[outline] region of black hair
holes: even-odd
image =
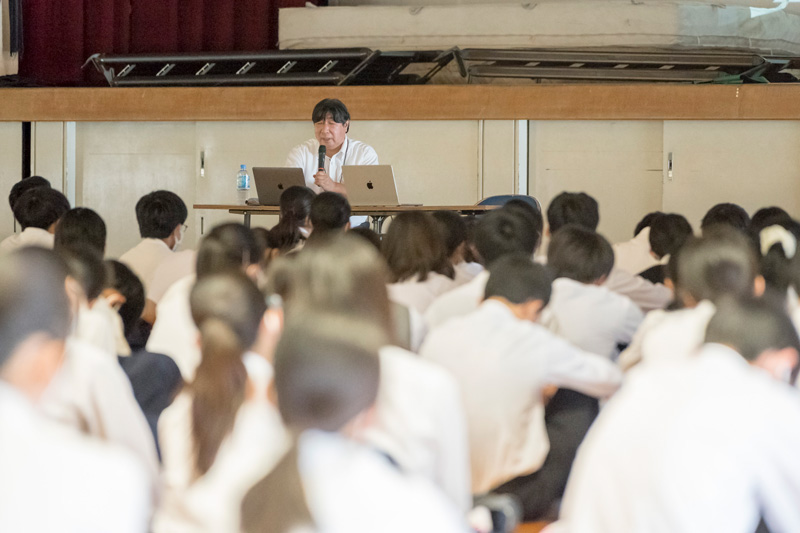
[[[145,306],[146,298],[143,284],[133,271],[123,263],[115,260],[107,260],[105,264],[106,272],[106,287],[112,288],[120,293],[126,300],[119,309],[118,312],[122,319],[126,338],[133,331],[139,321]]]
[[[164,190],[159,190],[150,193],[140,198],[137,203],[135,209],[141,238],[167,239],[177,226],[184,224],[187,218],[188,214],[186,205],[178,195],[170,191]]]
[[[452,257],[459,246],[467,240],[467,224],[463,217],[457,213],[452,211],[437,211],[432,213],[432,217],[436,221],[443,236],[443,240],[446,250],[446,254],[448,258]]]
[[[688,237],[692,236],[692,227],[688,221],[684,216],[677,214],[662,214],[653,217],[650,227],[649,241],[651,249],[659,258],[672,254],[682,246]]]
[[[313,234],[344,229],[349,220],[351,209],[349,202],[343,195],[332,192],[322,192],[313,199],[310,211],[310,217],[313,228]]]
[[[106,286],[106,270],[104,265],[102,256],[93,248],[84,244],[77,244],[67,249],[61,248],[58,253],[64,260],[68,268],[70,276],[77,281],[82,288],[86,297],[90,302],[100,296],[103,290]]]
[[[545,306],[550,301],[552,277],[547,268],[542,265],[533,262],[529,255],[515,253],[507,255],[497,260],[493,265],[484,293],[485,298],[501,297],[514,304],[520,304],[535,300],[541,300]]]
[[[564,277],[583,283],[593,283],[607,276],[611,272],[614,262],[614,252],[608,241],[602,236],[595,232],[576,225],[566,225],[553,235],[548,248],[548,265],[556,277]]]
[[[800,340],[793,323],[783,307],[767,300],[747,297],[738,299],[727,298],[718,303],[716,312],[707,326],[705,339],[706,343],[717,343],[730,346],[749,361],[755,360],[766,350],[780,350],[786,348],[794,348],[800,354]]]
[[[536,248],[540,244],[544,226],[542,214],[540,210],[532,205],[531,203],[520,198],[515,198],[508,201],[502,208],[520,215],[527,223],[530,232],[536,235],[537,241]]]
[[[599,223],[599,207],[597,202],[594,198],[583,192],[578,193],[562,192],[553,199],[547,209],[547,216],[550,233],[553,234],[562,227],[568,224],[575,224],[592,231],[596,230]]]
[[[370,244],[379,252],[381,251],[381,236],[377,233],[371,229],[366,227],[355,227],[347,233],[359,236],[366,240]]]
[[[644,229],[651,226],[653,219],[657,216],[663,214],[661,211],[655,211],[647,214],[638,222],[635,228],[634,233],[634,238]]]
[[[534,254],[538,241],[538,236],[531,232],[528,224],[524,217],[510,210],[499,208],[491,211],[480,218],[475,227],[474,239],[476,248],[485,266],[490,269],[492,264],[498,259],[504,255],[517,252],[530,255]]]
[[[106,225],[102,218],[94,211],[88,208],[78,207],[67,211],[60,219],[56,227],[54,242],[55,249],[68,248],[80,244],[89,246],[96,250],[102,257],[105,253],[106,239]]]
[[[29,227],[47,229],[61,218],[70,208],[69,200],[60,192],[54,189],[45,187],[37,187],[28,190],[21,195],[14,204],[13,213],[23,230]]]
[[[734,228],[742,232],[746,232],[750,223],[750,218],[746,211],[739,205],[731,203],[721,203],[714,206],[706,213],[701,222],[701,229],[704,233],[707,228],[719,225],[726,225]]]
[[[208,275],[229,272],[239,272],[253,264],[260,264],[263,258],[264,250],[250,229],[241,224],[235,223],[227,223],[215,227],[203,238],[198,249],[196,263],[196,273],[198,281]]]
[[[11,189],[8,199],[9,201],[9,205],[13,212],[14,205],[19,197],[25,192],[34,188],[41,187],[50,188],[51,186],[50,182],[43,177],[34,175],[23,179],[15,184]]]
[[[0,369],[4,366],[20,344],[33,335],[43,333],[54,339],[66,339],[69,332],[71,322],[69,301],[65,289],[65,281],[67,274],[66,265],[53,251],[34,247],[28,247],[0,257]]]
[[[763,229],[774,224],[791,221],[792,219],[788,212],[781,208],[776,206],[772,206],[759,209],[753,215],[751,219],[749,228],[751,232],[757,234]]]
[[[278,224],[270,230],[272,240],[279,243],[275,248],[279,248],[283,252],[291,250],[306,238],[300,230],[310,215],[311,205],[316,195],[311,189],[303,186],[291,186],[280,195],[280,218]]]
[[[340,124],[344,124],[350,120],[350,115],[346,106],[339,99],[324,99],[317,103],[312,112],[312,122],[316,124],[316,123],[324,121],[330,115],[333,121]]]

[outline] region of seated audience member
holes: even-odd
[[[279,242],[282,253],[287,253],[292,250],[301,248],[306,239],[310,236],[312,228],[310,218],[311,206],[316,194],[309,187],[293,186],[285,190],[280,197],[280,214],[278,224],[271,229],[272,238]]]
[[[52,188],[49,180],[40,176],[33,175],[25,178],[13,185],[10,191],[8,199],[10,208],[13,212],[15,202],[22,194],[31,189],[39,187]]]
[[[548,207],[547,214],[550,236],[554,234],[562,227],[568,224],[573,224],[595,232],[599,223],[599,211],[597,202],[590,196],[584,193],[575,193],[563,192],[554,198]],[[618,268],[613,268],[604,285],[610,290],[629,298],[645,312],[666,307],[672,299],[672,291],[663,285],[653,284],[642,278]]]
[[[783,209],[776,206],[762,208],[755,212],[751,218],[748,230],[751,235],[757,236],[761,230],[771,225],[790,222],[793,218]]]
[[[548,250],[548,266],[556,278],[553,282],[550,303],[541,318],[541,324],[581,349],[615,360],[619,353],[618,345],[628,345],[644,317],[640,309],[629,298],[613,292],[603,285],[614,265],[613,248],[601,235],[577,226],[567,225],[553,235]]]
[[[159,265],[170,256],[172,252],[176,251],[184,235],[184,227],[187,217],[187,208],[182,199],[175,193],[164,190],[158,190],[150,193],[140,198],[136,205],[136,216],[142,241],[119,257],[119,261],[127,265],[139,278],[147,291],[152,283],[155,272]]]
[[[106,288],[103,293],[109,300],[114,302],[124,325],[125,337],[130,340],[131,354],[127,357],[119,357],[119,362],[130,380],[136,400],[143,412],[153,434],[155,443],[158,449],[157,423],[162,411],[169,406],[183,382],[179,368],[171,358],[163,354],[147,352],[141,336],[137,335],[137,330],[144,322],[140,317],[145,304],[144,288],[140,281],[127,266],[117,261],[107,261],[105,264],[107,272]]]
[[[164,500],[154,519],[154,533],[184,531],[239,532],[239,513],[242,500],[248,489],[274,466],[286,449],[288,443],[279,415],[268,399],[267,390],[273,374],[271,361],[280,331],[280,321],[268,312],[264,296],[242,271],[202,276],[193,289],[190,296],[192,316],[199,331],[202,357],[193,379],[163,413],[159,422],[159,434],[163,463]]]
[[[147,351],[165,354],[173,358],[181,370],[184,380],[191,381],[200,362],[201,355],[196,342],[198,331],[192,319],[189,303],[189,296],[195,281],[212,274],[236,272],[243,271],[254,280],[260,275],[263,252],[250,229],[238,223],[227,223],[213,228],[200,243],[197,255],[196,274],[190,274],[172,285],[159,304],[159,314],[146,345]]]
[[[362,443],[372,422],[380,387],[383,362],[378,354],[382,332],[376,325],[324,314],[307,316],[317,327],[309,329],[305,320],[288,326],[278,346],[275,363],[275,388],[279,412],[295,439],[294,445],[274,469],[248,492],[242,504],[242,531],[284,533],[303,531],[344,531],[358,533],[423,531],[441,533],[468,531],[464,518],[430,481],[400,469],[378,450]]]
[[[507,211],[520,215],[527,223],[529,233],[537,235],[537,248],[542,242],[544,223],[541,211],[523,199],[516,198],[507,202],[503,207]]]
[[[623,369],[627,369],[640,362],[671,361],[688,356],[701,344],[708,321],[715,312],[715,305],[725,297],[741,297],[763,294],[764,280],[758,273],[757,259],[748,238],[743,233],[731,228],[719,227],[707,230],[702,238],[690,240],[679,250],[677,264],[677,279],[675,283],[675,294],[681,309],[676,311],[654,311],[648,314],[630,344],[620,356],[619,362]]]
[[[153,273],[152,280],[146,294],[146,302],[152,307],[156,306],[169,288],[176,282],[181,279],[194,273],[197,254],[195,250],[180,250],[171,254],[165,259],[160,264]]]
[[[431,214],[437,222],[443,233],[447,256],[454,269],[455,277],[454,276],[455,286],[459,286],[471,280],[484,269],[478,262],[467,262],[465,258],[466,248],[468,244],[467,235],[467,223],[464,218],[456,212],[448,211],[438,211]]]
[[[432,217],[424,212],[404,212],[395,217],[382,241],[382,251],[390,270],[389,296],[391,300],[423,314],[436,297],[453,288],[454,269],[448,258],[443,236]]]
[[[337,193],[329,192],[322,192],[313,199],[311,206],[309,217],[312,228],[312,236],[306,241],[310,243],[325,239],[337,233],[345,231],[350,228],[350,218],[351,208],[347,198]]]
[[[796,452],[800,444],[800,407],[795,390],[785,383],[798,361],[799,340],[785,312],[763,301],[721,302],[705,333],[706,344],[695,356],[662,368],[644,367],[631,373],[621,391],[605,406],[589,433],[576,460],[562,505],[561,522],[551,530],[583,532],[659,531],[749,533],[756,531],[760,518],[770,531],[800,531],[800,508],[794,503],[800,499],[800,458]]]
[[[718,225],[729,226],[734,228],[742,232],[747,232],[750,222],[750,218],[746,211],[739,205],[731,203],[721,203],[712,207],[704,216],[701,222],[701,230],[703,234],[710,228]]]
[[[484,297],[484,292],[492,263],[504,255],[512,253],[521,253],[532,256],[539,243],[539,235],[531,230],[530,221],[517,212],[504,207],[491,211],[480,218],[475,227],[475,246],[487,270],[479,274],[471,281],[442,295],[431,304],[424,316],[429,328],[437,327],[451,318],[465,315],[477,309]]]
[[[367,442],[393,459],[403,472],[428,478],[438,485],[463,512],[469,510],[471,503],[466,429],[463,410],[454,378],[437,365],[396,346],[396,330],[386,287],[388,273],[384,262],[371,246],[354,236],[340,235],[313,247],[309,246],[291,260],[282,257],[272,268],[270,283],[285,300],[287,320],[293,315],[306,326],[307,331],[316,331],[318,324],[306,318],[308,313],[321,312],[348,315],[376,323],[382,328],[389,343],[380,349],[381,379],[375,413],[375,425],[367,431]]]
[[[569,470],[569,461],[561,468],[539,473],[551,446],[554,455],[563,442],[548,439],[542,395],[547,384],[565,386],[598,396],[610,395],[620,385],[621,373],[607,358],[584,352],[554,335],[535,322],[549,300],[551,291],[550,276],[544,267],[533,263],[530,255],[511,254],[494,262],[485,291],[485,300],[478,309],[465,316],[452,319],[429,334],[421,349],[421,355],[444,366],[455,376],[459,384],[467,414],[473,493],[482,494],[510,481],[499,491],[519,496],[526,520],[542,518],[563,490]]]
[[[791,314],[798,306],[797,286],[798,278],[797,244],[800,237],[800,223],[790,220],[774,224],[761,229],[758,235],[757,248],[759,260],[759,270],[765,281],[765,297],[771,298],[779,305],[784,305]]]
[[[75,246],[88,246],[99,254],[101,258],[105,255],[106,240],[107,232],[105,222],[99,214],[88,208],[79,207],[68,210],[61,218],[55,228],[54,241],[54,246],[56,250],[61,248],[70,249]]]
[[[678,214],[659,214],[652,221],[649,233],[649,244],[652,256],[659,263],[645,270],[640,271],[639,275],[650,282],[663,284],[666,278],[666,263],[671,255],[681,248],[688,238],[693,235],[691,226],[686,218]]]
[[[662,214],[659,210],[647,214],[637,224],[634,232],[634,236],[631,240],[614,244],[613,248],[615,259],[614,267],[632,274],[636,274],[644,271],[658,264],[658,261],[653,257],[649,238],[652,222],[655,217]]]
[[[61,365],[70,324],[70,305],[65,291],[66,267],[51,251],[27,249],[0,258],[0,432],[3,452],[0,456],[2,483],[0,502],[0,532],[35,532],[56,531],[68,533],[82,533],[90,531],[112,531],[124,533],[143,533],[147,531],[150,512],[150,498],[147,480],[138,461],[126,451],[83,436],[43,418],[37,407],[40,397]]]
[[[60,191],[47,187],[35,187],[26,191],[15,201],[13,210],[14,218],[19,222],[22,229],[21,233],[10,236],[0,242],[0,253],[10,252],[26,246],[35,246],[53,249],[54,234],[57,221],[70,209],[69,201]]]

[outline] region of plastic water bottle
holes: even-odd
[[[242,164],[239,171],[238,170],[236,178],[237,200],[238,205],[244,205],[249,196],[251,184],[251,178],[246,169],[246,165]]]

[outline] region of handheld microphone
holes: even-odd
[[[318,159],[318,169],[319,171],[324,172],[324,167],[326,152],[326,146],[322,145],[319,146]]]

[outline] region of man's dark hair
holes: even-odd
[[[86,297],[90,302],[100,296],[106,285],[106,271],[102,256],[93,248],[85,244],[83,245],[76,245],[68,249],[60,249],[58,253],[66,263],[70,276],[75,279],[82,288]]]
[[[479,219],[475,227],[474,240],[476,248],[484,265],[489,269],[496,260],[507,254],[514,253],[533,254],[538,243],[538,236],[531,232],[527,222],[520,214],[502,208],[490,211]]]
[[[54,339],[65,339],[69,332],[71,322],[69,301],[65,289],[67,269],[63,262],[53,251],[34,247],[28,247],[0,257],[0,368],[2,368],[21,343],[33,335],[43,333]]]
[[[706,213],[701,222],[701,229],[704,233],[708,228],[715,226],[724,225],[732,227],[742,232],[746,232],[750,223],[750,218],[746,211],[739,205],[731,203],[721,203],[714,206]]]
[[[513,253],[502,257],[495,262],[486,285],[484,298],[501,297],[514,304],[520,304],[535,300],[541,300],[545,306],[550,301],[552,277],[547,268],[537,263],[534,263],[529,255]]]
[[[432,214],[442,233],[446,250],[446,254],[448,258],[452,256],[459,246],[467,240],[467,224],[463,217],[457,213],[452,211],[437,211]]]
[[[548,266],[556,277],[565,277],[583,283],[593,283],[607,276],[611,272],[614,262],[614,253],[612,247],[606,239],[597,233],[576,225],[566,225],[553,235],[548,248]]]
[[[652,252],[660,258],[673,253],[679,249],[692,234],[692,229],[690,224],[684,216],[677,214],[659,214],[653,218],[650,228],[649,241]]]
[[[121,262],[108,259],[105,263],[106,273],[106,287],[112,288],[120,293],[126,300],[118,310],[122,320],[126,337],[134,330],[144,309],[146,298],[143,284],[133,271]]]
[[[61,218],[70,208],[69,202],[63,194],[55,189],[44,187],[36,187],[24,192],[17,200],[14,205],[13,213],[23,230],[29,227],[47,229]]]
[[[548,207],[547,214],[548,223],[551,235],[567,224],[574,224],[585,228],[592,231],[596,230],[599,223],[599,209],[597,201],[592,197],[587,194],[582,192],[578,193],[562,192],[553,199]]]
[[[351,210],[349,202],[343,195],[332,192],[322,192],[313,199],[310,212],[310,219],[313,227],[313,231],[312,235],[318,232],[322,233],[344,229],[349,220]]]
[[[78,207],[67,211],[60,219],[56,227],[54,239],[54,246],[56,250],[63,248],[70,248],[76,245],[87,245],[96,250],[102,257],[105,253],[106,239],[106,225],[102,218],[94,211],[88,208]]]
[[[350,115],[346,106],[339,99],[324,99],[317,103],[312,112],[312,122],[316,124],[316,123],[324,121],[329,115],[333,121],[340,124],[344,124],[350,120]]]
[[[661,211],[655,211],[647,214],[638,222],[635,228],[634,233],[634,238],[644,229],[651,226],[653,219],[657,216],[663,214]]]
[[[184,224],[188,216],[187,207],[181,198],[173,192],[165,190],[158,190],[141,197],[137,203],[135,209],[141,237],[145,238],[166,239],[180,225]]]
[[[40,176],[29,176],[14,184],[9,194],[9,205],[13,212],[14,205],[19,197],[28,190],[39,187],[43,187],[50,188],[51,186],[50,182],[46,179]]]
[[[215,227],[203,238],[198,249],[196,263],[196,274],[198,280],[212,274],[219,274],[231,272],[239,273],[249,265],[261,263],[264,252],[263,246],[250,229],[241,224],[235,223],[227,223]]]
[[[519,215],[526,220],[530,232],[534,233],[537,237],[537,248],[541,241],[544,224],[541,211],[530,203],[520,198],[516,198],[508,201],[503,208]]]
[[[455,273],[447,255],[443,236],[433,219],[429,214],[417,211],[401,213],[395,217],[382,241],[381,248],[384,257],[391,272],[391,282],[399,282],[416,277],[417,281],[425,281],[429,273],[434,272],[453,278]]]
[[[792,347],[800,353],[800,340],[793,324],[785,309],[771,301],[749,297],[723,299],[717,306],[716,312],[707,326],[705,341],[709,343],[717,343],[730,346],[749,361],[753,361],[767,350],[779,350]]]

